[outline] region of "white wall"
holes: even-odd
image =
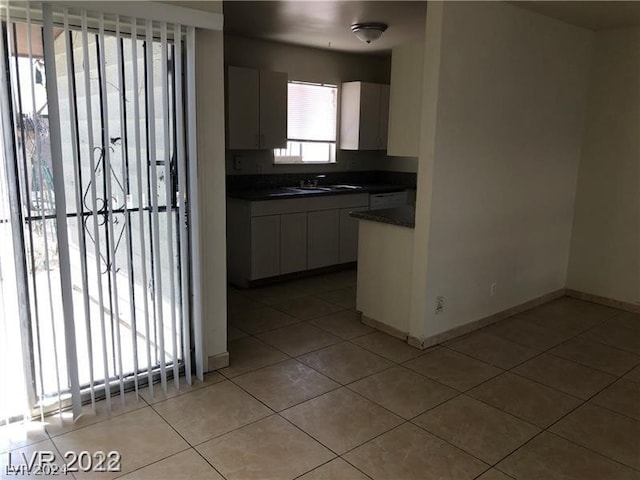
[[[412,336],[432,336],[565,287],[587,82],[592,35],[587,31],[500,2],[445,2],[429,9],[425,55],[425,84],[423,110],[423,121],[417,198],[416,241],[414,269]],[[435,316],[436,296],[445,297],[444,312]],[[497,283],[496,296],[490,296],[490,285]]]
[[[421,117],[424,52],[424,37],[416,41],[394,47],[392,51],[389,114],[388,153],[404,157],[417,157],[420,143]]]
[[[585,131],[580,164],[567,287],[573,289],[625,302],[640,303],[640,28],[602,31],[596,34],[593,63],[591,71]]]
[[[361,80],[376,83],[389,83],[390,75],[390,56],[364,55],[325,50],[230,35],[225,35],[225,64],[237,66],[259,68],[288,73],[290,80],[339,84],[341,82]]]
[[[200,197],[200,206],[202,293],[203,320],[205,331],[206,353],[209,358],[219,355],[225,356],[227,350],[226,285],[226,255],[225,168],[224,157],[225,153],[223,39],[223,33],[218,31],[198,30],[196,37],[196,83],[199,193]]]

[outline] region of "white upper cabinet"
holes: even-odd
[[[395,47],[392,52],[391,79],[389,109],[387,155],[394,156],[417,157],[419,153],[419,148],[421,121],[423,78],[424,47],[423,40]]]
[[[344,150],[385,150],[387,145],[389,102],[389,85],[360,82],[346,82],[342,84],[341,101],[341,125],[340,148]]]
[[[287,86],[288,78],[287,73],[273,72],[248,68],[229,66],[227,73],[227,148],[239,150],[257,150],[262,149],[285,148],[287,143]]]
[[[288,75],[285,73],[260,70],[260,77],[259,87],[260,97],[260,149],[286,148],[287,144],[287,121]]]

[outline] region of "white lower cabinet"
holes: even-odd
[[[251,280],[273,276],[280,274],[280,215],[271,215],[251,218]]]
[[[358,220],[350,216],[348,212],[355,211],[363,211],[368,209],[368,207],[364,206],[363,207],[345,208],[340,210],[340,226],[339,263],[355,262],[357,260],[358,244]]]
[[[348,215],[348,211],[368,209],[369,194],[359,194],[258,201],[250,201],[230,198],[227,202],[227,263],[229,282],[242,286],[248,286],[251,281],[344,263],[357,261],[357,221]]]
[[[280,268],[279,275],[307,270],[307,212],[287,214],[280,215],[280,241],[279,245],[280,257]]]
[[[308,269],[319,268],[340,263],[339,258],[340,234],[339,224],[340,222],[340,210],[336,209],[313,212],[307,213],[308,225],[308,252],[307,265]]]

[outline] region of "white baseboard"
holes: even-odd
[[[422,339],[410,336],[408,337],[407,342],[412,346],[422,349],[426,349],[452,339],[469,333],[504,319],[533,308],[561,297],[565,295],[565,289],[559,289],[559,290],[546,294],[521,304],[496,313],[491,315],[454,328],[436,335]]]
[[[388,334],[392,336],[400,339],[406,341],[408,336],[407,332],[403,332],[391,326],[385,324],[379,321],[366,316],[361,314],[361,319],[362,323],[366,325]]]
[[[229,366],[229,355],[228,351],[223,353],[208,357],[208,372],[220,369]]]
[[[452,339],[469,333],[525,311],[536,307],[561,297],[566,296],[623,310],[634,313],[640,313],[640,306],[629,302],[620,301],[570,289],[559,289],[521,304],[446,331],[423,339],[411,336],[394,328],[362,315],[362,322],[367,325],[406,341],[409,345],[423,350]]]
[[[640,313],[640,305],[629,302],[616,300],[605,297],[571,289],[566,289],[566,295],[570,297],[603,305],[635,313]]]

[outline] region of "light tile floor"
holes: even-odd
[[[28,455],[37,450],[72,451],[118,450],[122,456],[122,472],[78,474],[74,478],[181,479],[372,479],[593,480],[640,479],[640,316],[565,297],[423,352],[360,323],[355,309],[355,272],[347,271],[258,289],[229,291],[229,346],[231,365],[188,388],[155,393],[127,394],[125,406],[115,397],[111,414],[100,403],[97,415],[88,414],[74,424],[68,418],[48,417],[45,427],[37,422],[0,429],[1,478],[16,478],[6,475],[7,450],[21,463],[20,451]]]

